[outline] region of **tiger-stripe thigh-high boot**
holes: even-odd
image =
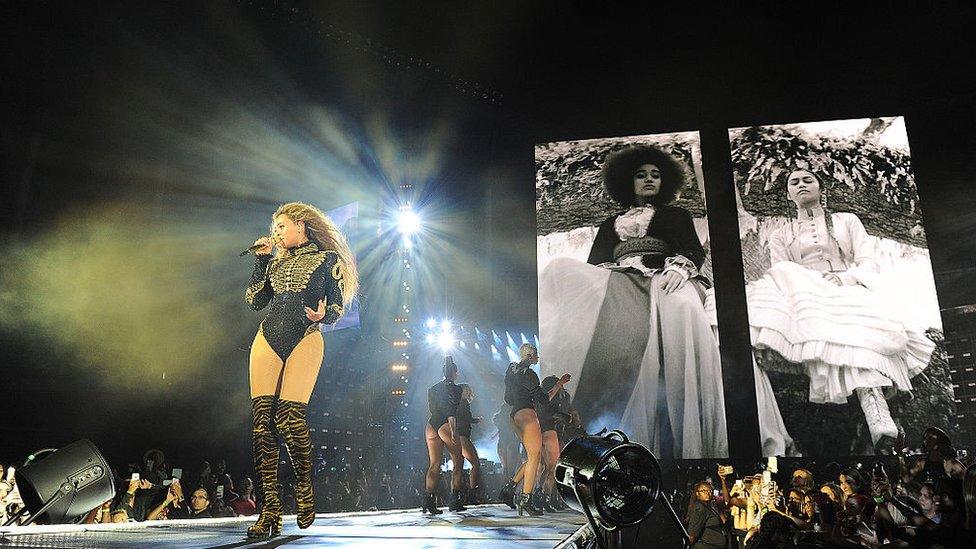
[[[259,482],[263,495],[264,501],[259,518],[247,531],[248,537],[272,537],[280,533],[282,526],[282,512],[277,483],[277,472],[279,456],[279,448],[275,426],[273,408],[276,399],[274,395],[257,396],[252,399],[252,431],[253,439],[252,446],[255,470],[259,478]]]
[[[297,523],[300,528],[308,528],[313,522],[315,518],[315,502],[312,484],[312,451],[309,431],[307,421],[307,403],[279,399],[275,419],[278,430],[283,436],[296,478],[295,494],[297,506]]]

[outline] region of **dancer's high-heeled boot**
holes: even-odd
[[[500,490],[498,498],[500,501],[506,504],[514,510],[516,506],[514,501],[516,489],[516,483],[510,479]]]
[[[252,399],[252,446],[255,469],[263,495],[264,501],[258,520],[247,529],[247,537],[252,538],[274,537],[280,533],[282,526],[282,514],[277,482],[277,473],[279,453],[277,435],[274,428],[273,406],[276,398],[271,395],[256,397]]]
[[[295,494],[297,506],[297,523],[300,529],[308,528],[313,522],[315,518],[315,502],[312,484],[312,451],[310,437],[307,422],[307,404],[293,401],[279,399],[275,419],[278,430],[283,435],[296,479]]]
[[[524,512],[530,516],[541,516],[544,514],[543,510],[536,507],[532,501],[532,493],[523,493],[519,496],[516,496],[514,503],[519,516],[522,516]]]
[[[463,504],[463,497],[461,491],[452,491],[452,500],[449,506],[449,510],[453,512],[458,512],[465,511],[466,509]]]
[[[437,508],[436,498],[435,494],[431,492],[427,492],[426,496],[423,503],[422,512],[428,512],[432,515],[438,515],[444,512]]]

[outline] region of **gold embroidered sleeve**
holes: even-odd
[[[267,275],[267,268],[271,258],[271,255],[256,255],[254,268],[248,286],[245,291],[245,301],[252,310],[260,310],[267,306],[273,295],[273,291]]]

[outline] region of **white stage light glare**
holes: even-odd
[[[433,318],[429,318],[425,323],[425,327],[429,329],[435,329],[437,325],[437,321]]]
[[[450,320],[446,319],[443,319],[440,325],[442,333],[443,332],[448,332],[452,330],[452,324]]]
[[[456,342],[454,337],[452,333],[448,332],[443,332],[438,336],[437,341],[438,347],[443,351],[448,351],[454,348]]]
[[[400,211],[398,215],[397,223],[398,231],[405,235],[410,235],[419,231],[421,227],[421,219],[416,213],[410,210]]]

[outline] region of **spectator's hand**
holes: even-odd
[[[889,482],[885,480],[872,480],[871,486],[872,488],[872,495],[878,497],[889,499],[893,498],[894,493]]]
[[[184,497],[181,484],[178,479],[174,479],[170,487],[170,491],[176,496],[175,502],[178,504],[183,503]]]
[[[717,469],[718,476],[723,478],[733,473],[733,468],[731,465],[725,466],[718,464]]]
[[[879,547],[879,541],[876,533],[872,531],[866,532],[862,531],[858,531],[857,533],[861,544],[870,547],[874,548]]]
[[[96,522],[103,522],[103,517],[107,516],[106,521],[110,519],[112,499],[108,499],[101,504],[98,509],[98,513],[95,515],[94,520]]]
[[[326,313],[324,300],[319,300],[317,310],[314,310],[308,307],[304,307],[305,312],[308,319],[313,322],[317,322],[323,319]]]
[[[175,490],[173,485],[171,484],[168,490],[165,502],[167,505],[171,503],[176,503],[178,504],[181,497],[177,490]]]
[[[560,385],[564,385],[570,381],[571,379],[571,374],[567,373],[564,373],[559,380]]]
[[[686,282],[685,278],[679,273],[677,271],[671,270],[663,273],[658,287],[666,294],[670,294],[682,288]]]

